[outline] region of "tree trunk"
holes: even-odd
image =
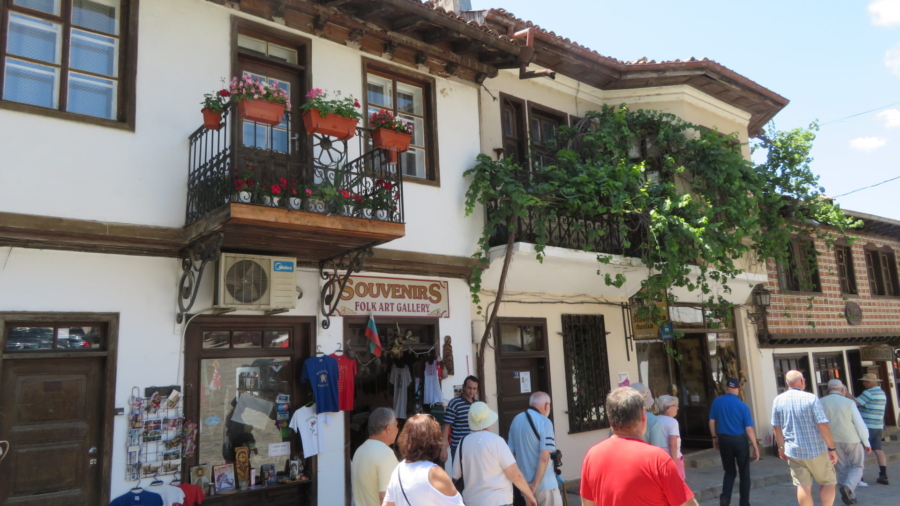
[[[494,305],[489,318],[483,335],[480,342],[478,354],[476,358],[477,361],[476,372],[479,379],[479,400],[486,402],[484,362],[484,356],[487,343],[496,318],[503,295],[514,243],[517,232],[518,218],[514,218],[513,226],[509,233],[503,264]],[[497,348],[494,353],[498,352]]]

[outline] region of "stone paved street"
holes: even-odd
[[[897,506],[900,502],[900,461],[889,462],[888,475],[892,481],[891,485],[886,486],[875,483],[879,469],[874,466],[866,468],[865,479],[869,484],[868,488],[857,488],[858,506]],[[769,506],[797,506],[796,489],[791,483],[784,483],[751,490],[751,504]],[[701,506],[719,506],[718,499],[714,498],[701,502]],[[737,492],[733,496],[731,504],[737,506],[739,502]],[[839,492],[834,505],[843,505]],[[818,506],[818,492],[815,491],[816,505]],[[574,504],[570,500],[570,505]]]

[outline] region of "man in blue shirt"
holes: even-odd
[[[509,432],[508,445],[515,457],[518,466],[530,486],[539,506],[562,506],[562,500],[554,471],[550,463],[552,452],[556,450],[553,424],[549,418],[551,399],[546,392],[534,392],[529,399],[530,407],[524,412],[517,415],[512,422]]]
[[[813,479],[820,484],[820,500],[822,505],[831,506],[835,498],[837,481],[834,467],[838,459],[828,421],[820,401],[815,395],[804,391],[805,381],[802,373],[793,369],[784,376],[789,389],[776,397],[773,404],[771,424],[773,428],[780,458],[788,462],[794,485],[797,486],[797,499],[800,506],[813,506],[812,486]]]
[[[720,497],[720,506],[726,506],[730,504],[734,481],[737,476],[735,463],[740,474],[740,506],[749,506],[749,496],[751,484],[750,475],[750,454],[747,441],[748,437],[754,449],[753,461],[758,461],[760,455],[756,438],[753,419],[748,406],[738,396],[741,386],[740,382],[737,378],[729,377],[726,384],[726,394],[714,400],[709,413],[709,425],[714,447],[719,449],[723,467],[725,472],[722,493]]]
[[[858,405],[859,411],[868,429],[870,445],[874,452],[880,469],[877,483],[888,485],[889,483],[886,473],[887,459],[882,447],[882,435],[884,427],[884,416],[887,398],[880,384],[882,380],[875,374],[865,374],[860,380],[866,390],[856,398],[851,397]]]

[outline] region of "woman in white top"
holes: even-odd
[[[658,420],[663,432],[667,439],[668,443],[668,450],[676,464],[679,474],[683,480],[685,477],[684,459],[681,451],[681,444],[680,431],[678,422],[675,418],[678,412],[678,399],[672,396],[664,395],[657,400],[659,412]]]
[[[442,435],[440,426],[431,415],[419,414],[408,419],[397,440],[400,451],[404,459],[394,470],[386,490],[382,506],[464,506],[462,497],[457,491],[451,479],[443,469],[432,462],[440,457],[442,446]]]
[[[453,477],[457,480],[462,477],[465,484],[463,495],[466,506],[504,506],[513,504],[513,484],[517,487],[525,498],[528,506],[537,506],[532,490],[517,466],[516,461],[507,444],[501,437],[486,430],[498,420],[498,415],[482,402],[475,402],[470,407],[468,416],[471,433],[464,437],[457,448],[453,461]]]

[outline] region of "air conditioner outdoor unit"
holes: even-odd
[[[222,253],[219,258],[216,285],[216,305],[222,307],[255,310],[293,309],[296,305],[295,259],[291,258]]]

